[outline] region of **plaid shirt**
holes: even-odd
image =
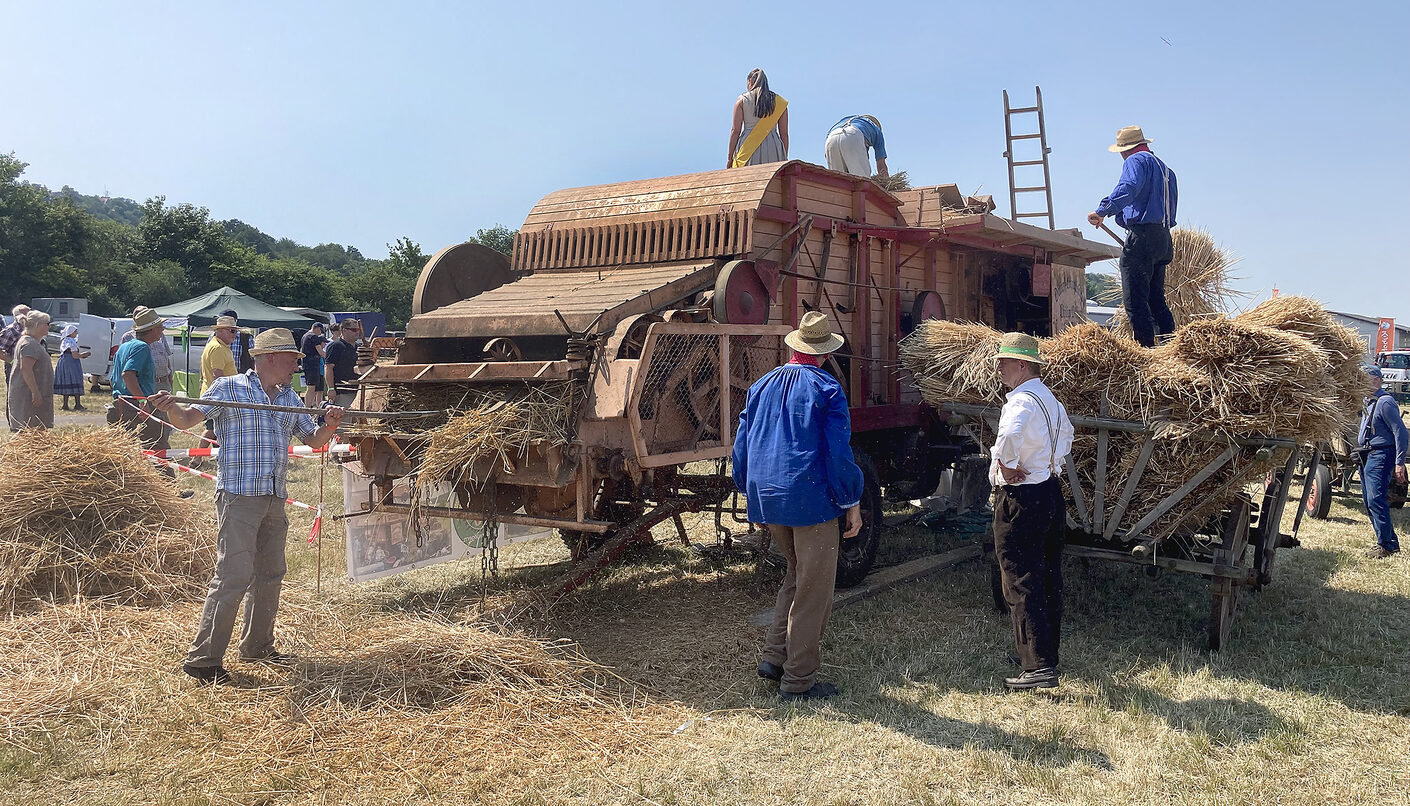
[[[214,421],[215,434],[221,449],[218,456],[216,488],[237,495],[274,495],[285,498],[288,454],[291,437],[306,438],[318,429],[310,415],[247,409],[197,405],[192,405]],[[289,386],[281,387],[274,401],[269,400],[255,372],[251,370],[243,374],[218,378],[202,395],[203,399],[242,403],[268,404],[301,407],[304,401]]]
[[[18,322],[14,322],[0,330],[0,351],[13,355],[19,340],[23,333],[23,329]]]

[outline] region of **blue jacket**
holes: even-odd
[[[1367,398],[1358,433],[1358,444],[1375,448],[1393,448],[1395,452],[1395,464],[1403,464],[1406,460],[1407,448],[1410,448],[1410,433],[1408,433],[1395,398],[1383,389],[1377,389],[1374,395]],[[1368,429],[1368,417],[1372,419]]]
[[[827,371],[807,365],[789,364],[768,372],[750,388],[733,447],[733,478],[738,489],[745,494],[750,522],[788,526],[809,526],[835,519],[860,502],[864,479],[850,449],[850,416],[846,396],[840,384]]]
[[[1115,216],[1118,224],[1126,229],[1132,224],[1163,223],[1168,227],[1175,227],[1178,196],[1175,172],[1149,151],[1141,151],[1124,160],[1122,173],[1115,188],[1110,195],[1102,200],[1094,212],[1102,216]],[[1166,210],[1166,178],[1168,177],[1169,204]]]

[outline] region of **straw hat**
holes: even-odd
[[[145,306],[137,306],[133,313],[133,332],[141,332],[156,327],[162,326],[163,322],[162,318],[153,310]]]
[[[1115,144],[1109,146],[1108,151],[1115,153],[1122,153],[1143,144],[1154,142],[1146,139],[1141,128],[1137,126],[1122,127],[1118,132]]]
[[[1034,337],[1027,334],[1015,332],[1009,332],[1002,336],[995,359],[1008,358],[1025,361],[1039,365],[1046,364],[1039,355],[1039,341]]]
[[[295,343],[291,331],[285,328],[273,328],[264,331],[255,336],[253,345],[250,349],[250,354],[255,356],[276,353],[290,353],[301,354],[301,351]]]
[[[221,328],[234,328],[238,329],[238,321],[235,317],[229,316],[221,316],[217,318],[214,326],[218,329]]]
[[[833,333],[828,322],[827,316],[820,312],[813,311],[804,314],[799,327],[787,335],[784,340],[787,345],[797,352],[814,355],[823,355],[831,353],[840,348],[844,342],[843,338]]]

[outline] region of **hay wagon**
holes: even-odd
[[[957,318],[1046,336],[1084,317],[1086,265],[1117,256],[1115,248],[1086,240],[1075,230],[1049,230],[997,218],[987,197],[963,197],[952,185],[921,188],[892,195],[871,181],[797,161],[559,191],[540,200],[518,231],[512,260],[470,243],[446,248],[429,260],[416,285],[412,316],[394,363],[377,364],[361,376],[362,407],[464,408],[465,395],[521,396],[524,389],[555,384],[567,400],[563,438],[537,440],[475,460],[453,479],[459,506],[421,510],[426,514],[556,527],[582,562],[573,585],[669,519],[685,539],[680,513],[711,508],[723,541],[740,517],[725,464],[748,386],[787,358],[780,340],[809,309],[826,312],[847,344],[827,364],[849,393],[855,451],[866,477],[862,535],[843,544],[838,583],[855,584],[871,569],[880,536],[882,499],[909,499],[932,493],[944,471],[977,446],[957,434],[927,405],[897,365],[897,342],[925,318]],[[358,434],[360,460],[374,481],[373,509],[410,511],[391,499],[394,479],[419,472],[427,445],[423,435],[373,427]]]
[[[1089,474],[1079,473],[1070,455],[1061,474],[1068,505],[1065,556],[1141,565],[1153,576],[1163,571],[1197,574],[1211,581],[1211,614],[1208,625],[1208,647],[1214,651],[1228,644],[1240,598],[1245,591],[1257,591],[1272,581],[1277,548],[1292,543],[1293,535],[1281,533],[1280,526],[1299,461],[1312,452],[1291,440],[1252,435],[1232,439],[1211,434],[1183,439],[1202,443],[1204,461],[1193,463],[1182,484],[1157,501],[1142,496],[1143,483],[1160,440],[1154,427],[1138,421],[1073,415],[1071,419],[1078,437],[1096,437],[1096,460]],[[955,403],[943,407],[961,418],[976,418],[997,429],[999,408]],[[1109,446],[1118,437],[1134,441],[1135,463],[1119,469],[1109,461]],[[1005,609],[996,564],[991,567],[996,608]],[[1249,494],[1250,479],[1263,480],[1257,495]]]

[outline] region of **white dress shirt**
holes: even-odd
[[[1000,417],[995,443],[991,451],[990,482],[997,487],[1005,484],[999,465],[1026,470],[1028,476],[1017,484],[1038,484],[1060,472],[1064,458],[1071,452],[1074,430],[1066,411],[1040,379],[1034,378],[1024,382],[1008,393]],[[1056,432],[1055,438],[1050,432],[1049,421]]]

